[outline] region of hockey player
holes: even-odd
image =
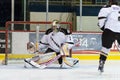
[[[120,6],[118,6],[118,4],[117,0],[109,0],[109,5],[105,6],[102,8],[101,9],[98,15],[98,25],[101,29],[102,31],[103,29],[102,38],[102,47],[99,60],[99,65],[98,70],[101,72],[105,71],[103,70],[105,62],[107,58],[109,51],[110,53],[110,48],[111,48],[114,41],[117,40],[117,41],[120,45]]]
[[[52,25],[52,27],[45,32],[45,34],[40,41],[39,46],[39,50],[40,52],[42,48],[47,48],[47,50],[43,53],[47,53],[45,54],[43,54],[41,58],[41,56],[36,56],[31,59],[25,59],[25,63],[26,62],[36,67],[40,68],[44,68],[49,64],[53,63],[56,60],[58,60],[58,62],[60,65],[60,67],[62,67],[63,59],[64,61],[64,62],[70,66],[72,66],[76,64],[77,62],[78,64],[78,60],[77,59],[73,59],[69,57],[66,57],[67,54],[67,56],[69,55],[69,51],[72,47],[74,44],[72,36],[69,34],[71,34],[67,29],[61,28],[60,23],[58,20],[53,20]],[[33,48],[35,48],[33,43],[28,43],[29,47],[28,49],[32,49],[36,50]],[[41,60],[45,58],[46,59],[47,56],[47,60],[43,60]],[[72,60],[73,61],[72,63],[68,61]],[[41,64],[46,64],[43,66],[41,66]]]

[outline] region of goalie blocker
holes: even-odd
[[[80,62],[79,61],[79,60],[74,58],[68,57],[66,56],[69,56],[69,52],[68,45],[66,42],[61,48],[60,53],[59,55],[56,55],[56,52],[52,52],[43,54],[35,54],[37,55],[31,58],[25,59],[24,58],[25,63],[24,67],[27,67],[27,63],[28,64],[33,67],[43,69],[49,65],[56,61],[62,56],[63,62],[64,63],[69,66],[72,67],[73,67]],[[35,52],[35,47],[34,43],[30,42],[29,43],[28,45],[27,43],[27,48],[29,52],[31,52],[35,53],[36,51]],[[30,44],[30,48],[29,46]],[[31,46],[32,44],[32,48]],[[60,67],[62,67],[61,65]]]

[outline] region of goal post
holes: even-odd
[[[29,54],[27,50],[27,42],[32,42],[37,43],[36,46],[38,46],[38,43],[39,41],[42,37],[47,29],[51,27],[51,23],[53,22],[43,22],[45,21],[40,22],[34,21],[35,22],[27,21],[8,21],[7,23],[6,21],[5,29],[6,27],[5,36],[5,58],[4,63],[5,65],[9,64],[9,61],[12,60],[16,60],[16,61],[21,59],[23,60],[24,58],[28,58],[34,56],[34,54]],[[65,28],[71,31],[69,32],[72,32],[72,23],[70,22],[61,22],[60,25],[61,23],[61,27]],[[27,29],[24,28],[27,27]]]

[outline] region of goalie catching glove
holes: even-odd
[[[33,53],[37,52],[36,49],[36,47],[34,43],[32,42],[28,42],[27,45],[27,50],[29,53]]]

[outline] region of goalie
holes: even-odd
[[[58,60],[58,62],[60,66],[60,68],[62,68],[63,62],[69,66],[73,67],[75,65],[80,62],[79,61],[79,60],[69,57],[70,50],[74,45],[73,39],[71,35],[69,34],[71,34],[70,31],[66,30],[68,29],[61,28],[60,23],[58,20],[53,20],[52,25],[52,27],[46,31],[44,36],[42,37],[41,42],[40,40],[38,47],[39,45],[39,50],[36,50],[36,48],[35,44],[31,42],[28,43],[27,46],[28,51],[36,52],[37,51],[39,53],[41,52],[41,49],[46,48],[48,49],[44,52],[44,54],[38,54],[35,56],[31,58],[25,59],[24,58],[25,63],[27,63],[34,67],[39,68],[44,68],[48,66],[48,65],[53,63],[54,62]]]

